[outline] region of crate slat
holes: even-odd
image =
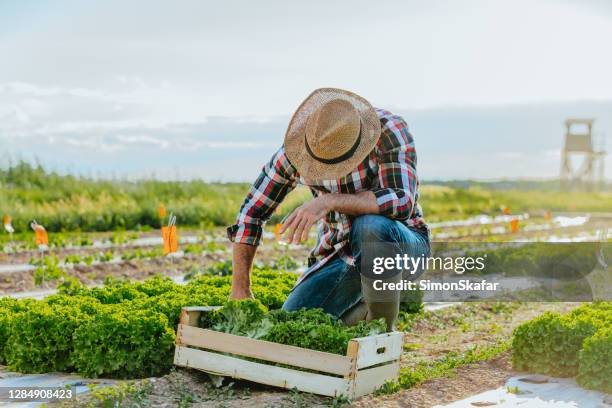
[[[379,388],[387,381],[396,379],[399,373],[400,366],[400,362],[396,361],[388,364],[376,367],[364,369],[357,372],[354,384],[354,388],[352,391],[352,397],[356,398],[373,392]]]
[[[204,348],[211,350],[264,360],[337,375],[346,376],[350,374],[352,362],[349,357],[313,350],[234,335],[180,324],[178,328],[177,335],[177,343]]]
[[[207,311],[213,311],[218,310],[222,308],[222,306],[188,306],[186,307],[182,307],[182,310],[189,312],[198,311],[198,312]]]
[[[175,365],[198,369],[220,375],[257,382],[268,385],[289,389],[296,388],[301,391],[329,396],[349,395],[351,382],[347,379],[325,375],[306,372],[248,361],[233,357],[201,350],[191,349],[184,346],[177,346],[175,353]]]
[[[357,369],[361,369],[382,363],[399,359],[401,355],[404,335],[400,332],[393,332],[378,335],[354,339],[359,344],[357,360]]]

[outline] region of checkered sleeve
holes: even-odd
[[[405,220],[411,218],[417,197],[418,181],[416,170],[416,164],[417,160],[413,137],[409,132],[407,124],[401,117],[389,114],[381,117],[382,133],[376,150],[379,167],[379,188],[373,190],[377,200],[380,214],[393,219]]]
[[[284,198],[296,185],[295,169],[288,160],[283,146],[274,154],[269,162],[263,167],[262,171],[254,182],[241,207],[235,224],[227,228],[228,238],[233,242],[255,245],[259,245],[262,235],[263,227],[274,211]]]

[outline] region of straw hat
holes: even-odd
[[[359,163],[365,159],[373,149],[378,141],[381,131],[380,121],[373,107],[363,98],[349,91],[332,88],[322,88],[314,91],[304,100],[292,117],[285,136],[284,145],[288,159],[296,168],[302,177],[314,181],[337,179],[348,174],[357,167]]]

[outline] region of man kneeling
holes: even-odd
[[[291,119],[282,145],[265,166],[251,188],[241,208],[235,224],[228,228],[228,236],[233,242],[233,276],[231,298],[236,299],[251,298],[250,272],[256,249],[261,239],[263,226],[288,193],[298,184],[309,186],[314,198],[296,209],[287,217],[281,230],[288,243],[305,242],[312,226],[318,223],[318,240],[309,257],[309,266],[283,305],[283,309],[320,308],[350,324],[365,319],[385,318],[390,330],[399,310],[400,293],[382,302],[374,296],[371,280],[358,273],[361,255],[367,243],[387,243],[395,245],[408,255],[416,257],[429,253],[429,233],[417,201],[419,184],[416,171],[416,153],[413,139],[404,120],[388,111],[374,108],[362,97],[344,90],[325,88],[316,90],[303,101]]]

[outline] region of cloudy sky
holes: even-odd
[[[606,0],[422,1],[190,1],[19,1],[0,1],[0,166],[10,158],[37,159],[53,169],[90,175],[175,178],[202,178],[208,180],[249,180],[281,142],[289,115],[306,95],[316,87],[331,86],[350,89],[369,99],[375,105],[401,113],[408,120],[417,141],[421,178],[553,177],[558,173],[564,121],[567,116],[596,116],[596,136],[612,138],[612,55],[609,44],[612,33],[612,3]],[[612,162],[608,160],[608,177],[612,176]]]

